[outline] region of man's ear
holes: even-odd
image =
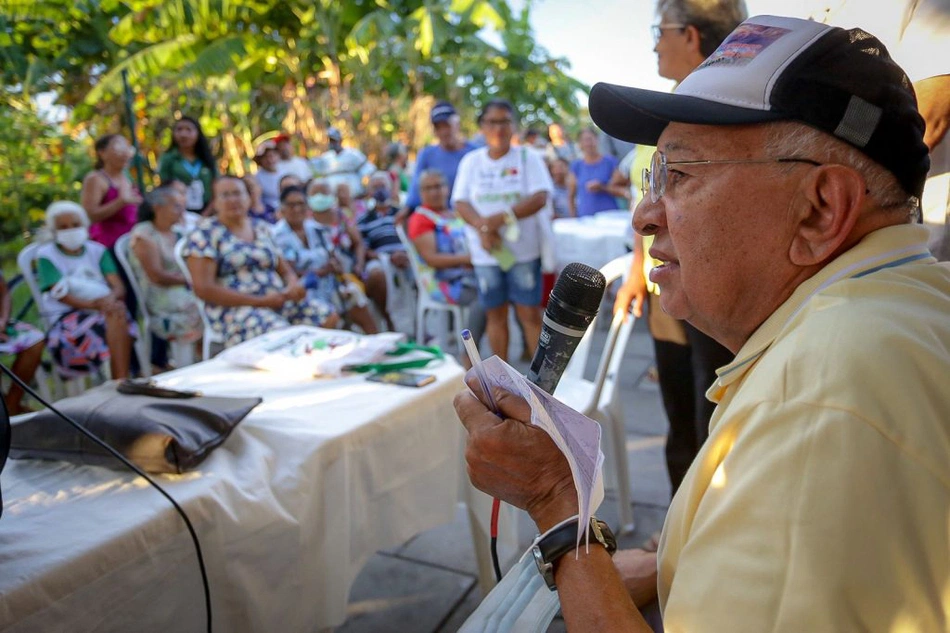
[[[704,62],[706,56],[701,54],[701,35],[696,26],[692,25],[687,25],[684,30],[684,33],[687,39],[686,43],[688,52],[700,57]]]
[[[842,165],[823,165],[813,169],[809,175],[801,181],[799,193],[800,197],[792,202],[794,206],[792,212],[796,226],[789,252],[791,261],[800,266],[811,266],[824,263],[839,253],[843,244],[849,239],[864,207],[867,193],[865,180],[855,169]]]

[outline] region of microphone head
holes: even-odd
[[[560,274],[551,293],[547,310],[548,316],[558,322],[568,325],[574,324],[585,328],[598,311],[606,288],[606,279],[600,271],[583,263],[575,262],[567,265]]]

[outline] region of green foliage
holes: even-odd
[[[280,128],[295,132],[310,152],[323,145],[326,126],[335,125],[372,154],[395,136],[417,148],[430,139],[427,114],[433,100],[445,98],[455,103],[469,129],[474,126],[474,114],[487,99],[505,97],[517,106],[525,124],[559,120],[571,125],[578,115],[577,91],[586,87],[568,76],[568,65],[537,46],[530,28],[531,1],[515,16],[505,0],[0,0],[0,140],[6,150],[0,158],[0,231],[5,239],[29,231],[50,199],[78,196],[78,181],[89,167],[91,139],[106,132],[128,131],[121,74],[126,70],[135,96],[131,109],[142,154],[153,169],[168,144],[174,119],[184,113],[199,119],[225,169],[243,173],[257,138]],[[37,109],[37,95],[53,95],[55,105],[66,108],[70,120],[64,125],[51,125]],[[503,45],[494,48],[481,37],[487,29],[498,33]]]
[[[7,151],[0,153],[0,255],[0,263],[10,261],[31,236],[36,226],[42,222],[45,208],[53,201],[59,199],[78,200],[81,178],[91,167],[91,160],[84,146],[59,130],[59,126],[52,124],[38,116],[34,109],[0,108],[0,143]]]

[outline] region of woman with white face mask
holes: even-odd
[[[124,286],[118,274],[115,261],[104,245],[89,240],[89,219],[82,207],[74,202],[63,201],[51,203],[46,212],[46,226],[53,236],[53,241],[40,246],[37,252],[37,270],[42,296],[39,309],[52,325],[48,334],[48,346],[59,374],[65,378],[87,375],[109,360],[112,379],[128,377],[132,340],[138,333],[127,312],[124,301]]]

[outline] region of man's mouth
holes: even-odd
[[[650,249],[650,256],[659,263],[652,268],[650,272],[650,279],[655,283],[662,283],[662,279],[669,274],[679,269],[679,261],[664,252],[654,249]]]

